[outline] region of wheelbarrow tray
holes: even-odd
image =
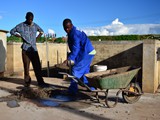
[[[98,88],[102,90],[103,89],[117,89],[126,88],[138,72],[140,68],[131,68],[131,66],[127,66],[125,67],[118,68],[107,70],[108,71],[98,72],[93,72],[85,75],[87,78],[89,82],[90,86],[92,86],[96,88]]]

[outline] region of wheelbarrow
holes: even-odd
[[[103,92],[105,95],[105,105],[107,105],[107,107],[111,108],[116,106],[118,102],[119,95],[122,91],[122,96],[125,102],[130,103],[130,104],[133,103],[137,102],[140,98],[142,94],[142,91],[137,81],[138,71],[142,68],[133,68],[130,66],[125,66],[127,67],[122,67],[99,72],[92,72],[85,75],[87,78],[90,86],[94,87],[97,89],[95,90],[91,90],[89,86],[83,83],[81,80],[77,79],[73,76],[69,75],[70,74],[60,72],[60,74],[64,74],[68,76],[67,77],[71,78],[76,81],[79,85],[86,87],[90,92],[95,92],[96,94],[96,99],[100,102],[99,96],[99,92]],[[113,104],[110,104],[108,100],[108,94],[110,89],[118,89],[118,90],[116,94],[116,98]]]

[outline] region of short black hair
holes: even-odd
[[[28,19],[30,17],[34,18],[34,16],[32,12],[27,12],[26,15],[26,19]]]
[[[72,23],[72,21],[68,18],[66,18],[65,20],[64,18],[63,25],[64,26],[69,23],[73,24]]]

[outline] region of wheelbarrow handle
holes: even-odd
[[[89,86],[84,83],[80,80],[76,79],[76,77],[64,72],[59,72],[59,74],[67,75],[67,77],[72,79],[73,80],[78,84],[80,83],[84,86],[89,90],[92,91]]]
[[[59,72],[59,74],[67,75],[68,78],[72,78],[77,84],[78,82],[78,80],[76,80],[76,77],[64,72]]]

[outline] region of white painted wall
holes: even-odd
[[[6,61],[6,52],[7,54],[6,50],[7,52],[7,48],[6,45],[7,47],[6,42],[7,40],[6,35],[7,31],[1,30],[0,31],[0,73],[5,71]]]

